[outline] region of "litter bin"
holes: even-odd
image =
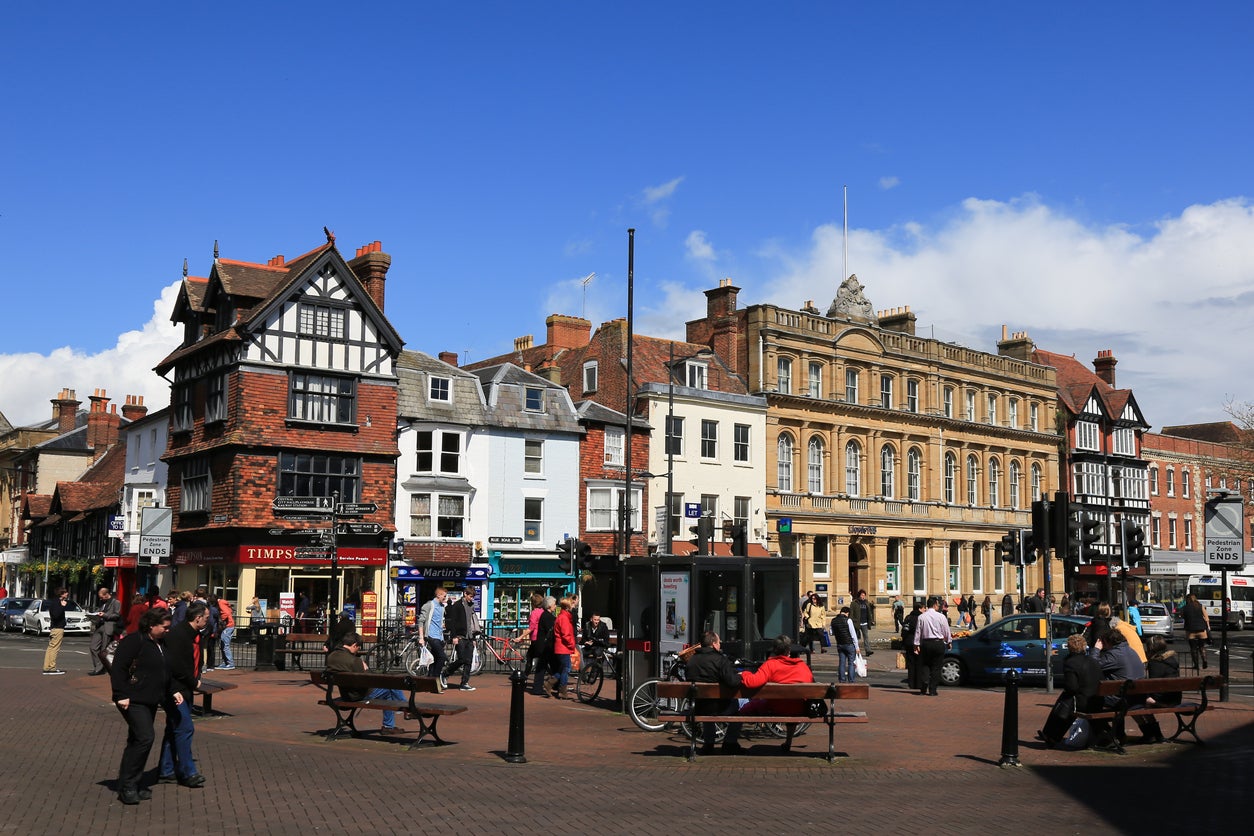
[[[255,670],[260,671],[275,670],[275,647],[279,628],[277,624],[267,624],[258,624],[253,628],[256,638],[256,659]]]

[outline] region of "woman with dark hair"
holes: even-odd
[[[544,596],[541,600],[541,611],[537,619],[537,634],[529,654],[534,652],[535,664],[535,678],[533,683],[532,694],[548,696],[546,685],[555,668],[556,663],[553,652],[557,602],[554,596]]]
[[[988,626],[991,622],[991,618],[993,607],[991,596],[986,595],[981,604],[981,612],[984,617],[984,626]]]
[[[1085,640],[1090,647],[1097,647],[1100,640],[1112,631],[1111,618],[1112,610],[1108,602],[1102,602],[1096,607],[1096,612],[1084,632]]]
[[[1195,594],[1190,592],[1181,611],[1184,629],[1188,638],[1194,670],[1200,668],[1204,669],[1208,666],[1203,646],[1209,640],[1210,628],[1208,616]]]
[[[123,804],[132,805],[151,798],[151,789],[139,787],[145,765],[155,740],[154,721],[157,707],[172,699],[176,706],[182,703],[183,697],[173,686],[161,641],[171,622],[171,614],[165,609],[149,609],[139,620],[138,631],[126,636],[118,645],[111,671],[112,699],[128,725],[127,742],[121,759],[117,784],[118,798]]]

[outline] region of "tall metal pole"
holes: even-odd
[[[622,509],[622,550],[619,554],[630,556],[631,531],[630,514],[632,480],[633,400],[633,369],[634,281],[634,228],[628,228],[627,310],[626,357],[626,399],[625,412],[626,418],[624,495],[621,503]]]
[[[667,543],[666,554],[673,554],[674,534],[672,523],[673,499],[673,468],[674,450],[669,440],[669,435],[672,429],[674,414],[674,340],[670,344],[670,356],[668,370],[668,411],[664,436],[667,454],[667,482],[666,509]]]
[[[336,617],[337,609],[338,551],[337,534],[337,513],[339,501],[339,491],[333,491],[333,505],[331,512],[330,543],[331,578],[329,594],[329,604],[326,622],[329,633]]]

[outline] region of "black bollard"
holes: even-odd
[[[1010,670],[1005,673],[1006,685],[1003,717],[1002,754],[998,766],[1003,768],[1021,766],[1018,756],[1018,682],[1020,677],[1018,670]]]
[[[523,671],[515,669],[510,673],[511,693],[508,746],[504,759],[510,763],[526,763],[525,750],[524,695],[526,679]]]

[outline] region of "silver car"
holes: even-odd
[[[1169,643],[1174,637],[1174,626],[1172,616],[1165,605],[1156,603],[1142,603],[1137,606],[1141,619],[1141,630],[1143,638],[1147,638],[1153,635],[1162,635]]]

